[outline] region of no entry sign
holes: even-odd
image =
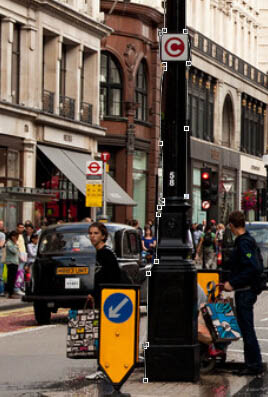
[[[161,60],[164,61],[187,61],[188,59],[188,35],[186,34],[163,34],[161,42]]]
[[[93,160],[95,161],[90,161],[86,163],[86,175],[90,175],[97,176],[101,177],[103,173],[103,165],[102,161],[97,161]]]

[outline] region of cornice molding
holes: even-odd
[[[33,9],[36,11],[44,11],[54,16],[57,16],[70,24],[90,31],[97,36],[101,38],[111,33],[113,30],[109,27],[104,24],[99,22],[95,20],[91,17],[67,6],[63,3],[52,0],[14,0],[12,1],[29,8]]]
[[[157,10],[151,7],[139,4],[132,3],[128,3],[126,8],[126,4],[122,2],[118,2],[113,10],[113,14],[122,15],[130,17],[141,20],[147,24],[152,24],[160,27],[163,23],[163,14]],[[105,12],[106,16],[111,9],[114,2],[113,0],[101,0],[101,11]]]

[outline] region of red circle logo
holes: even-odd
[[[95,174],[99,171],[101,167],[100,166],[97,162],[91,162],[88,167],[89,171],[94,174],[95,172]]]
[[[167,40],[164,47],[167,54],[172,57],[179,57],[184,52],[185,48],[184,42],[179,38],[175,37],[171,37],[171,38]]]

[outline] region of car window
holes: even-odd
[[[268,223],[266,227],[266,225],[252,225],[248,224],[250,225],[246,225],[246,228],[254,238],[256,240],[257,244],[268,246]]]
[[[95,250],[91,243],[87,233],[73,233],[69,232],[63,233],[54,232],[50,233],[46,233],[41,239],[39,246],[39,253],[43,254],[47,254],[68,252],[77,253],[85,251],[88,252],[94,252]]]

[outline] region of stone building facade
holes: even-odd
[[[142,226],[150,219],[155,217],[157,195],[159,152],[158,147],[160,123],[160,84],[161,72],[159,59],[158,28],[161,27],[163,15],[149,3],[145,5],[140,2],[115,2],[107,0],[101,0],[101,10],[105,15],[105,24],[113,29],[113,33],[102,40],[101,81],[101,104],[102,126],[107,129],[106,134],[98,139],[99,151],[107,151],[111,153],[110,169],[116,180],[138,204],[135,208],[129,207],[115,206],[113,216],[118,221],[123,222],[127,219],[138,219]]]
[[[105,131],[99,124],[99,87],[100,41],[112,30],[103,24],[103,14],[100,13],[99,0],[30,0],[2,0],[0,5],[1,59],[0,77],[1,81],[0,96],[0,183],[2,188],[8,188],[12,198],[0,202],[0,218],[4,218],[9,229],[14,227],[18,220],[34,219],[34,207],[32,203],[22,203],[16,192],[22,193],[21,188],[55,188],[57,192],[57,199],[47,213],[43,211],[42,215],[53,215],[53,211],[58,211],[58,201],[66,201],[57,217],[68,217],[66,204],[68,200],[68,215],[79,218],[77,211],[80,202],[84,202],[84,193],[67,177],[64,169],[71,169],[71,161],[78,152],[89,158],[97,152],[97,138],[104,135]],[[56,167],[55,160],[59,161]]]

